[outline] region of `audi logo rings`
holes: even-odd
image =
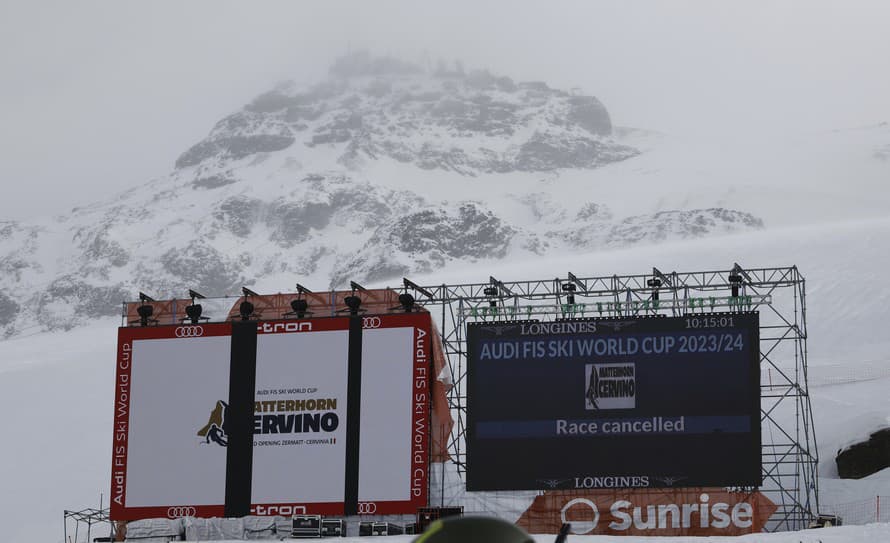
[[[171,519],[179,518],[184,517],[192,517],[196,515],[196,508],[189,506],[177,506],[175,507],[169,507],[167,511],[167,517]]]
[[[370,317],[362,317],[362,329],[368,329],[378,328],[381,326],[382,322],[381,318],[377,316]]]
[[[358,510],[358,514],[375,514],[377,510],[377,506],[375,502],[360,502],[357,504]]]
[[[175,336],[179,338],[192,337],[198,337],[202,336],[204,331],[202,326],[180,326],[175,329]]]

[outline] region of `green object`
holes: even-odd
[[[512,523],[493,517],[477,516],[463,516],[436,520],[427,528],[425,532],[414,539],[413,543],[534,543],[534,539],[523,530]]]

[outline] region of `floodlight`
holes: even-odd
[[[293,311],[290,313],[285,314],[288,315],[294,315],[300,319],[304,318],[307,312],[308,306],[309,305],[307,301],[301,298],[298,298],[291,301],[290,305]]]
[[[652,301],[659,301],[659,287],[662,286],[662,280],[657,277],[648,280],[647,285],[653,289],[651,296]]]
[[[249,320],[250,316],[253,314],[255,309],[254,304],[246,300],[239,305],[239,312],[241,316],[242,320]]]
[[[570,306],[575,304],[575,298],[574,293],[576,290],[576,285],[570,282],[568,283],[563,283],[560,288],[565,292],[567,292],[567,302]]]
[[[153,314],[153,306],[146,304],[144,304],[137,307],[136,311],[139,316],[139,322],[141,326],[147,326]]]
[[[742,276],[737,273],[729,273],[728,279],[730,283],[731,289],[731,297],[739,297],[739,288],[743,280]]]
[[[143,304],[136,308],[136,312],[139,317],[139,321],[131,321],[131,324],[137,322],[142,326],[147,326],[151,322],[159,322],[155,319],[151,319],[153,312],[153,306],[148,303],[156,301],[153,298],[140,291],[138,294],[140,300]]]
[[[344,302],[349,309],[351,315],[357,315],[362,302],[361,298],[355,295],[351,295],[344,298]]]
[[[398,298],[399,302],[406,312],[411,313],[415,304],[415,298],[411,294],[407,293],[400,294]]]
[[[490,307],[497,307],[497,301],[495,298],[498,294],[498,289],[492,286],[491,287],[487,287],[483,290],[483,294],[489,297],[489,303]]]
[[[196,299],[203,299],[207,297],[191,289],[188,292],[192,302],[190,306],[186,306],[185,310],[187,317],[181,320],[190,320],[192,324],[198,324],[201,319],[210,320],[206,317],[202,317],[202,305],[194,303]]]
[[[187,317],[191,322],[193,324],[198,324],[201,318],[202,310],[201,304],[194,304],[194,303],[186,307],[185,310]]]
[[[290,302],[291,311],[284,314],[285,317],[294,316],[299,319],[304,319],[308,312],[309,304],[307,300],[303,299],[302,295],[306,293],[312,293],[312,291],[297,282],[296,287],[298,293],[298,297]]]

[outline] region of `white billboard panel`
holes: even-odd
[[[133,341],[131,378],[132,382],[130,405],[130,450],[127,466],[128,485],[125,502],[132,507],[158,506],[183,503],[201,505],[219,504],[225,493],[225,478],[218,475],[226,469],[226,449],[196,434],[208,421],[218,402],[227,398],[229,390],[230,336],[211,337],[162,339]]]
[[[359,459],[359,502],[366,502],[378,500],[399,501],[411,499],[410,472],[404,468],[411,464],[413,359],[414,327],[409,327],[370,329],[365,330],[362,337],[361,408],[361,435]]]
[[[252,503],[317,503],[342,502],[344,498],[344,478],[348,368],[348,330],[261,334],[257,342],[256,405],[254,436]]]

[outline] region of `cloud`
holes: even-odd
[[[712,137],[842,127],[890,119],[890,81],[885,21],[890,20],[890,4],[883,2],[636,2],[470,2],[368,2],[272,1],[253,3],[214,0],[126,2],[86,0],[74,3],[57,0],[49,2],[7,2],[0,9],[0,117],[1,179],[29,189],[3,203],[0,213],[8,217],[44,211],[58,212],[166,173],[180,152],[205,135],[216,121],[277,82],[288,78],[309,81],[323,77],[332,58],[356,48],[417,61],[458,58],[468,67],[484,68],[522,80],[542,80],[561,88],[577,87],[602,99],[616,123]]]

